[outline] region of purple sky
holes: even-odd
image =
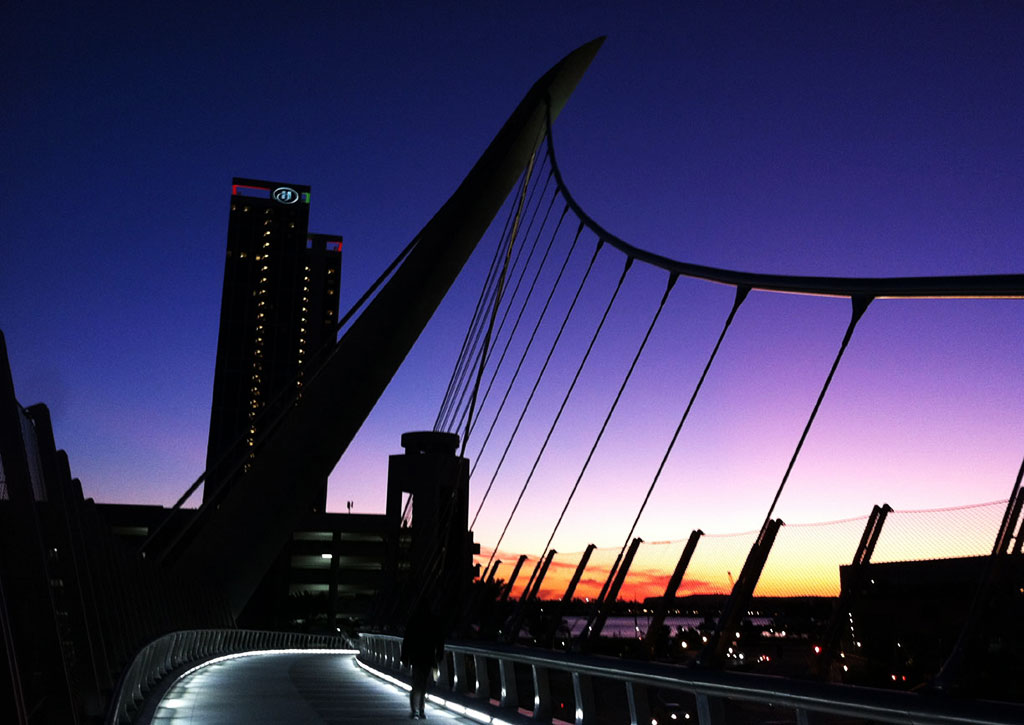
[[[722,3],[490,3],[246,3],[148,4],[23,3],[9,9],[0,36],[4,78],[0,276],[0,326],[7,337],[19,401],[50,405],[57,439],[88,494],[99,500],[170,504],[204,467],[231,176],[246,176],[312,185],[311,230],[345,235],[342,309],[356,298],[447,198],[533,81],[568,51],[601,34],[609,37],[554,129],[562,170],[577,199],[602,225],[634,244],[686,261],[756,272],[857,276],[1024,273],[1024,83],[1024,7],[1011,3],[827,3],[730,6]],[[908,509],[1005,499],[1024,453],[1024,304],[1020,301],[879,301],[863,319],[777,513],[794,523],[862,515],[883,501]],[[847,302],[761,295],[745,303],[638,532],[648,539],[682,538],[696,525],[716,533],[758,528],[846,325]],[[690,282],[679,286],[555,547],[568,551],[621,542],[732,298],[728,288]],[[332,478],[331,508],[382,511],[387,454],[398,452],[401,432],[431,427],[480,282],[460,280]],[[661,289],[663,277],[641,270],[630,282],[557,450],[543,465],[505,544],[512,549],[539,549],[553,524],[552,501],[562,502]],[[478,525],[478,540],[493,544],[521,482],[516,465],[497,482]],[[592,316],[602,303],[599,288],[585,309]]]

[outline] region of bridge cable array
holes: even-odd
[[[489,378],[483,395],[478,398],[480,412],[462,412],[455,427],[452,415],[437,418],[440,428],[453,427],[468,434],[489,415],[487,432],[471,457],[470,477],[475,475],[492,440],[533,347],[584,230],[594,234],[598,244],[572,297],[566,299],[567,308],[517,416],[508,420],[508,432],[502,433],[503,449],[490,470],[490,476],[469,527],[475,529],[544,378],[604,246],[608,246],[626,256],[626,265],[583,356],[539,445],[480,576],[493,581],[500,549],[556,429],[630,266],[637,262],[668,271],[670,282],[594,438],[523,591],[523,601],[536,594],[554,552],[551,547],[588,470],[678,276],[728,285],[735,290],[734,302],[640,504],[624,542],[611,566],[600,601],[616,574],[691,411],[739,309],[752,290],[789,294],[841,297],[851,300],[853,311],[842,342],[807,419],[755,539],[755,550],[782,522],[772,518],[859,320],[873,299],[936,297],[1012,298],[1024,296],[1024,275],[997,275],[961,277],[869,279],[801,277],[741,273],[679,262],[633,246],[606,231],[582,210],[567,189],[557,163],[549,127],[545,153],[555,188],[518,279],[524,281],[539,239],[559,198],[565,202],[539,265],[535,266],[527,297],[516,307],[515,322],[506,338],[501,336],[505,321],[513,314],[514,293],[506,306],[491,349],[501,348],[497,366],[489,365],[490,352],[476,355],[473,364],[480,364],[475,388],[479,388],[489,367]],[[579,220],[574,236],[553,284],[543,271],[569,211]],[[544,284],[549,284],[545,303],[535,315],[532,330],[524,343],[513,343],[533,295]],[[517,365],[508,380],[496,410],[490,410],[486,404],[512,348],[521,348]],[[733,591],[737,596],[742,588],[752,595],[763,562],[752,564],[753,548],[742,573]],[[496,304],[491,312],[492,324],[498,309]],[[766,557],[771,543],[760,554]],[[533,218],[538,217],[539,200]],[[547,185],[540,197],[546,198]]]

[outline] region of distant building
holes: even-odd
[[[232,187],[225,268],[203,501],[210,499],[221,485],[246,467],[261,439],[295,395],[301,393],[304,380],[335,340],[339,306],[342,237],[308,233],[310,186],[235,178]],[[315,511],[325,510],[327,482],[325,478]]]

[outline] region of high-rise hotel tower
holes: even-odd
[[[218,488],[246,469],[261,439],[302,388],[304,378],[311,374],[335,340],[339,306],[342,237],[308,233],[310,190],[309,186],[236,178],[232,186],[226,258],[203,501],[210,499]],[[315,510],[324,511],[327,480]]]

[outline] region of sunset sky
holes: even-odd
[[[0,271],[0,327],[6,336],[18,400],[50,405],[57,440],[88,495],[99,501],[171,504],[204,469],[231,180],[236,175],[312,185],[310,231],[343,234],[342,309],[351,304],[446,200],[532,83],[567,52],[599,35],[608,38],[555,126],[556,148],[567,184],[591,217],[630,243],[680,260],[751,272],[851,276],[1024,273],[1024,45],[1024,7],[1017,3],[489,3],[185,3],[23,4],[9,8],[0,36],[4,81]],[[1008,497],[1024,451],[1024,300],[875,301],[861,322],[775,513],[791,525],[864,517],[875,503],[916,510],[998,501]],[[753,293],[741,309],[636,532],[647,541],[683,541],[694,527],[719,536],[759,528],[849,320],[848,301]],[[559,551],[580,552],[590,543],[618,550],[733,300],[727,287],[684,280],[675,289],[554,544]],[[495,240],[491,234],[453,289],[331,478],[329,509],[383,512],[388,454],[399,453],[401,432],[432,427]],[[664,272],[633,269],[501,549],[538,556],[665,285]],[[475,538],[492,548],[623,261],[604,252],[537,407],[481,512]],[[957,517],[974,540],[992,542],[991,515]],[[471,485],[475,512],[497,452],[488,450]],[[926,536],[910,526],[903,547]]]

